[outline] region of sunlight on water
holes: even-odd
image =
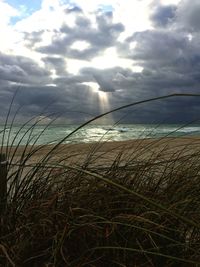
[[[159,125],[153,124],[119,124],[115,125],[111,124],[103,125],[93,125],[91,124],[84,127],[71,136],[66,139],[64,143],[82,143],[105,141],[122,141],[138,139],[145,138],[150,138],[173,137],[200,136],[200,125],[186,125],[188,126],[169,124],[163,124]],[[4,125],[0,125],[0,144],[3,138],[4,144],[5,146],[7,143],[15,145],[24,145],[28,142],[30,144],[53,144],[61,140],[75,130],[79,125],[50,125],[44,132],[45,125],[38,125],[34,127],[33,132],[28,124],[27,126],[20,129],[20,126],[14,125],[10,128],[8,127],[5,131],[4,139],[3,134]]]

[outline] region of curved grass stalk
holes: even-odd
[[[158,252],[148,251],[150,250],[136,249],[127,247],[123,247],[107,246],[101,246],[103,247],[98,246],[100,247],[95,247],[87,250],[84,254],[85,254],[92,251],[103,250],[118,250],[130,252],[136,252],[140,254],[144,254],[157,256],[161,257],[166,258],[173,261],[185,263],[196,264],[198,266],[200,266],[200,262],[199,261],[183,259],[183,258],[173,256],[165,254],[163,254]],[[70,263],[73,264],[74,264],[74,262]]]
[[[131,103],[111,110],[101,114],[93,118],[82,124],[69,134],[65,137],[49,151],[45,157],[46,158],[48,158],[49,154],[50,154],[61,144],[71,136],[82,128],[94,121],[98,120],[98,119],[103,117],[114,112],[130,107],[135,106],[140,104],[144,104],[150,102],[154,102],[154,101],[166,99],[176,97],[200,97],[200,94],[188,94],[174,93],[176,94],[171,94],[163,96],[152,98],[144,100]]]
[[[50,169],[54,167],[57,168],[69,169],[77,171],[80,173],[83,173],[95,178],[115,187],[136,197],[143,200],[150,205],[160,209],[161,210],[162,210],[173,217],[178,219],[183,222],[197,228],[198,229],[200,229],[200,224],[197,223],[180,215],[177,213],[175,213],[168,208],[161,204],[157,203],[149,198],[121,185],[103,176],[87,170],[77,167],[70,166],[66,165],[58,164],[44,164],[46,165],[38,164],[34,164],[36,165],[29,164],[31,165],[25,165],[31,167],[39,165],[38,166],[38,168],[43,166],[44,167],[48,169],[49,167]]]
[[[191,251],[196,252],[194,249],[188,247],[187,245],[180,242],[167,236],[168,235],[161,234],[155,231],[151,230],[150,230],[147,228],[142,227],[127,223],[115,221],[110,221],[106,219],[103,221],[95,221],[94,223],[99,225],[103,224],[107,225],[107,224],[115,226],[116,225],[122,226],[139,230],[143,231],[144,233],[148,233],[162,238],[166,240],[170,241],[177,244],[178,245],[189,248]],[[92,223],[81,223],[80,226],[82,227],[86,225],[90,225]],[[74,224],[77,225],[78,227],[78,224]],[[93,217],[92,215],[91,217]]]
[[[199,222],[188,218],[187,217],[188,212],[184,213],[186,216],[181,215],[186,210],[187,211],[193,203],[198,204],[198,201],[195,200],[190,202],[189,200],[184,202],[181,194],[180,199],[175,197],[175,204],[173,204],[173,201],[166,204],[156,202],[155,198],[149,197],[145,195],[145,188],[150,185],[151,181],[144,185],[144,190],[139,191],[136,187],[141,188],[142,181],[139,178],[136,182],[136,186],[133,190],[129,188],[127,183],[126,186],[122,185],[120,179],[120,185],[117,180],[112,180],[108,178],[108,174],[102,175],[90,170],[86,170],[84,167],[80,167],[63,164],[59,163],[65,160],[63,158],[58,162],[50,164],[49,159],[55,154],[53,154],[56,150],[64,141],[86,125],[95,120],[108,114],[124,108],[145,103],[150,101],[154,101],[171,97],[178,96],[200,96],[200,94],[196,95],[192,94],[175,94],[171,95],[165,96],[137,102],[109,111],[94,118],[85,123],[78,127],[69,134],[63,138],[44,155],[40,161],[36,164],[26,164],[29,158],[35,153],[41,149],[41,146],[35,148],[34,145],[36,144],[35,140],[30,147],[30,153],[29,150],[26,156],[26,154],[28,147],[33,139],[31,136],[38,122],[35,122],[29,129],[29,137],[27,142],[25,146],[25,149],[22,153],[20,161],[17,163],[13,163],[11,160],[9,167],[16,166],[20,167],[17,174],[16,173],[16,178],[24,168],[29,167],[33,167],[33,169],[24,177],[19,185],[19,190],[14,194],[14,198],[13,203],[11,200],[11,204],[15,204],[11,208],[16,207],[18,212],[14,210],[12,219],[20,217],[22,222],[27,223],[23,221],[26,216],[27,207],[29,204],[28,211],[29,212],[35,209],[35,213],[28,219],[34,219],[34,214],[40,214],[42,216],[50,216],[50,218],[45,219],[49,221],[52,225],[53,240],[56,241],[54,251],[50,250],[57,255],[55,255],[56,261],[59,260],[59,252],[62,248],[61,247],[66,240],[64,235],[63,228],[59,229],[60,222],[59,220],[59,224],[56,220],[59,213],[63,213],[64,218],[63,219],[65,224],[69,229],[69,233],[67,233],[67,239],[72,232],[77,234],[76,230],[82,227],[90,225],[96,230],[98,227],[94,224],[107,224],[118,225],[126,227],[125,233],[127,229],[134,229],[141,231],[146,234],[148,234],[148,238],[153,241],[153,237],[158,237],[162,240],[169,241],[169,247],[177,246],[184,250],[185,247],[190,254],[186,256],[182,253],[182,258],[169,255],[159,252],[159,248],[162,248],[162,242],[161,245],[158,241],[158,251],[152,251],[152,249],[144,249],[139,246],[140,249],[131,248],[123,246],[124,242],[118,246],[116,242],[111,246],[107,243],[103,246],[97,241],[97,243],[94,243],[94,247],[89,249],[85,251],[84,255],[87,253],[93,254],[93,252],[100,250],[111,250],[129,252],[135,252],[139,254],[143,254],[166,258],[174,262],[180,262],[188,264],[193,264],[200,265],[197,260],[184,259],[184,257],[190,257],[193,255],[195,259],[199,254],[195,253],[195,248],[192,248],[193,241],[197,246],[197,241],[195,237],[196,232],[199,232],[200,226]],[[102,223],[99,216],[99,221],[91,222],[87,223],[83,221],[83,223],[80,222],[80,227],[78,223],[78,219],[82,219],[81,215],[78,215],[82,212],[81,207],[84,194],[90,193],[91,192],[86,190],[96,190],[93,182],[86,182],[87,180],[91,181],[92,180],[96,181],[97,180],[102,182],[110,187],[113,187],[120,190],[120,196],[133,196],[142,201],[141,207],[139,203],[138,205],[140,209],[142,207],[142,215],[148,213],[149,206],[153,207],[158,210],[153,213],[157,214],[161,211],[163,211],[163,215],[170,215],[169,219],[172,218],[176,220],[174,220],[180,228],[180,234],[184,234],[186,238],[188,232],[194,235],[193,240],[191,237],[192,243],[191,241],[187,242],[187,240],[182,243],[179,241],[167,236],[167,232],[170,228],[165,227],[165,218],[163,224],[164,229],[164,233],[157,233],[153,227],[159,224],[156,220],[153,226],[153,224],[152,217],[147,216],[146,222],[152,223],[149,228],[127,223],[112,221],[105,219]],[[61,189],[64,191],[55,192],[51,190],[56,183],[58,181],[55,181],[51,189],[51,181],[53,184],[53,178],[57,176],[51,176],[51,172],[52,168],[63,169],[62,175],[64,173],[68,174],[69,169],[78,175],[75,176],[75,181],[73,181],[74,176],[69,176],[63,177],[67,179],[72,179],[72,189],[74,189],[76,193],[80,194],[80,203],[75,202],[77,201],[75,194],[71,191],[70,193],[71,185],[66,189],[69,190],[65,192],[65,189]],[[47,214],[44,208],[48,200],[50,203],[52,199],[45,198],[45,193],[53,194],[49,197],[55,199],[60,192],[60,200],[58,201],[57,200],[54,208],[50,210],[50,214],[48,214],[49,210],[47,208]],[[141,175],[146,175],[146,169],[157,164],[161,164],[161,162],[152,162],[153,159],[151,154],[149,161],[143,165],[137,165],[143,169],[143,174]],[[62,201],[62,194],[66,194],[65,200],[63,201],[67,203],[69,211],[68,210],[66,215],[62,209],[60,212],[59,208],[63,205],[59,201]],[[120,159],[121,153],[116,158],[110,170],[119,168]],[[92,186],[84,191],[85,187],[81,188],[83,178],[87,179],[83,186],[92,184]],[[119,212],[120,208],[115,209],[117,200],[114,198],[111,203],[115,203],[113,210]],[[174,177],[170,177],[166,179],[172,179],[171,183],[172,187],[176,185]],[[170,161],[164,160],[162,161],[166,168],[169,166]],[[39,227],[41,227],[40,223],[46,226],[44,220],[40,222],[40,220],[35,224]],[[36,137],[37,141],[49,125]],[[180,187],[180,190],[185,188],[185,183],[184,180]],[[91,211],[91,217],[96,212],[88,207],[88,211]],[[36,257],[32,256],[27,261],[26,258],[24,262],[33,260]],[[180,155],[183,151],[182,149],[176,158],[176,160],[180,159]],[[77,260],[71,262],[71,266],[73,266],[77,262]],[[156,159],[158,159],[160,154],[161,154],[165,151],[163,150],[158,154]],[[75,197],[75,200],[70,203],[70,198]],[[76,212],[73,206],[74,204],[78,206]],[[112,208],[108,212],[108,216],[115,213],[110,212]],[[177,229],[172,229],[173,232],[179,233]],[[63,185],[61,181],[61,184],[64,188],[66,181],[63,181]],[[187,160],[187,157],[183,155],[181,158]],[[78,214],[77,220],[73,212]],[[14,118],[11,124],[12,126],[14,124],[15,118]],[[126,203],[129,204],[131,200],[131,197]],[[21,141],[17,144],[17,149],[20,145]],[[34,223],[32,231],[34,232],[35,228]],[[173,172],[169,171],[171,172],[169,176],[173,176]],[[26,241],[31,241],[30,236]],[[198,183],[200,179],[196,179],[196,183]],[[179,206],[180,204],[181,208],[179,209],[175,206]],[[92,199],[88,199],[88,201],[93,201],[93,197]],[[170,159],[173,164],[173,157]],[[38,199],[42,202],[38,204]],[[132,216],[130,220],[132,221],[134,216]],[[54,221],[56,225],[56,231],[54,225]],[[15,234],[11,237],[15,239]],[[197,175],[199,167],[195,174]],[[26,205],[27,200],[29,202],[27,206]],[[179,213],[176,213],[176,210],[179,210]],[[49,248],[43,251],[47,252]],[[9,190],[8,194],[12,195]],[[196,156],[200,156],[198,152]],[[157,195],[153,193],[153,197]],[[169,207],[173,207],[172,211]],[[37,251],[37,255],[41,255]],[[121,176],[116,176],[117,179]],[[82,194],[81,189],[84,189]],[[150,224],[145,224],[146,227]],[[67,195],[67,194],[69,194],[69,200]],[[59,240],[63,242],[58,243]],[[88,262],[91,261],[89,257]],[[150,174],[147,178],[149,177],[151,178]],[[96,191],[99,193],[102,191]],[[186,183],[188,180],[186,178]],[[187,188],[185,190],[187,193]],[[176,192],[180,193],[178,190]],[[16,197],[16,202],[14,201]],[[145,207],[145,212],[143,209]],[[168,219],[166,221],[168,224]],[[17,231],[12,231],[14,233]],[[198,213],[199,209],[196,212]],[[61,239],[58,237],[61,236]],[[25,209],[23,210],[23,206]],[[82,258],[80,257],[78,260]],[[10,133],[9,138],[10,140]],[[77,183],[76,178],[78,181]],[[33,200],[33,207],[32,205]],[[142,216],[141,221],[142,223]],[[165,172],[164,175],[165,178]],[[31,227],[30,230],[31,233]]]
[[[76,167],[58,164],[58,165],[51,164],[49,165],[45,165],[45,168],[50,168],[54,167],[74,170],[88,175],[104,182],[126,192],[131,194],[131,195],[135,196],[140,199],[144,200],[144,201],[152,206],[153,206],[162,210],[175,218],[177,218],[181,221],[185,223],[200,229],[200,224],[197,223],[180,215],[179,214],[169,210],[168,208],[161,204],[157,203],[154,201],[136,192],[117,183],[107,178],[95,173]]]
[[[9,118],[12,108],[15,98],[19,89],[19,87],[14,93],[13,98],[12,96],[11,102],[9,106],[8,112],[6,118],[4,125],[4,129],[2,139],[1,145],[1,149],[0,151],[2,155],[4,143],[5,138],[5,134]]]

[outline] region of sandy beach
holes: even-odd
[[[23,146],[16,148],[12,146],[10,158],[14,152],[15,161],[18,161],[24,150],[26,154],[34,151],[28,162],[33,163],[37,162],[50,152],[51,154],[51,161],[57,162],[61,160],[71,164],[81,165],[86,161],[95,166],[108,166],[116,160],[120,161],[122,164],[128,161],[142,162],[152,160],[156,161],[168,159],[172,160],[174,159],[181,158],[185,159],[191,155],[198,155],[200,148],[200,137],[169,137],[171,138],[151,139],[142,139],[125,141],[111,142],[86,143],[74,144],[63,144],[56,147],[52,145],[44,146],[30,146],[26,148]]]

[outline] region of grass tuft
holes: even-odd
[[[43,130],[35,136],[33,131],[40,121],[35,119],[31,125],[25,123],[17,132],[13,140],[11,140],[11,133],[18,110],[11,121],[11,130],[7,131],[13,100],[6,119],[4,130],[0,133],[2,137],[1,154],[5,153],[8,160],[7,173],[7,200],[6,207],[1,210],[0,231],[0,266],[18,266],[22,267],[35,266],[75,267],[80,266],[124,266],[128,267],[137,266],[200,266],[200,142],[200,138],[175,138],[168,137],[157,139],[146,139],[125,143],[107,143],[101,142],[88,145],[62,145],[65,141],[84,126],[106,114],[99,116],[80,126],[67,136],[55,144],[36,145],[37,141],[48,128],[52,122],[45,126]],[[26,138],[26,144],[22,146],[22,140]],[[148,100],[138,102],[137,104],[149,102]]]

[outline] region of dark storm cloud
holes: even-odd
[[[60,75],[65,75],[66,73],[66,63],[64,59],[60,57],[53,57],[49,56],[49,57],[47,56],[42,59],[45,64],[47,69],[49,68],[50,70],[53,69],[55,70],[57,75],[62,76]]]
[[[14,82],[29,83],[29,84],[36,83],[41,83],[39,84],[50,82],[49,72],[43,68],[39,66],[36,62],[27,57],[19,56],[6,55],[2,53],[0,53],[0,79],[2,80],[6,80]]]
[[[148,31],[134,33],[133,36],[129,37],[126,41],[129,43],[136,42],[136,46],[133,50],[129,49],[129,54],[128,52],[127,57],[131,58],[134,60],[140,61],[144,64],[152,65],[150,66],[153,67],[157,64],[160,68],[160,64],[164,65],[168,64],[173,65],[173,63],[183,55],[183,53],[189,44],[189,41],[186,34],[174,31],[158,30],[146,30]]]
[[[50,46],[39,47],[37,51],[42,52],[44,67],[39,66],[35,61],[25,57],[0,54],[0,80],[1,84],[0,99],[1,116],[7,109],[13,93],[20,85],[20,89],[15,100],[15,106],[25,106],[24,116],[31,116],[50,104],[49,111],[61,113],[63,118],[69,118],[73,121],[80,121],[102,112],[125,104],[172,93],[195,93],[200,92],[199,84],[200,80],[200,43],[199,12],[199,1],[188,1],[180,2],[177,8],[173,6],[154,6],[151,19],[155,28],[147,31],[133,33],[125,41],[120,43],[117,39],[124,29],[122,23],[113,23],[113,12],[101,13],[96,13],[97,28],[93,28],[90,21],[78,7],[66,10],[66,15],[76,14],[76,24],[74,28],[64,24],[59,30],[54,32]],[[177,98],[149,103],[112,114],[116,120],[125,115],[125,122],[173,122],[190,121],[200,116],[200,98]],[[96,68],[82,68],[77,75],[66,72],[67,58],[88,60],[100,54],[107,48],[115,46],[120,55],[132,61],[134,65],[138,65],[144,69],[138,73],[130,69],[119,67],[100,69]],[[86,83],[94,82],[99,86],[99,90],[106,92],[110,106],[100,109],[100,96]],[[35,44],[39,44],[44,32],[34,32],[27,34],[27,43],[33,50]],[[86,41],[91,45],[83,51],[70,48],[75,41]],[[56,71],[57,77],[53,79],[51,75],[51,69]],[[130,46],[134,42],[137,47]],[[79,113],[73,111],[83,111]]]
[[[3,86],[1,81],[0,102],[0,107],[1,111],[0,118],[1,123],[5,118],[9,108],[10,103],[14,93],[17,89],[17,94],[15,97],[13,107],[11,113],[11,118],[15,112],[20,106],[21,108],[20,112],[17,117],[20,121],[24,117],[25,121],[33,116],[38,116],[41,112],[45,112],[45,114],[52,114],[53,117],[59,115],[62,121],[69,119],[73,122],[79,122],[83,121],[85,117],[90,117],[99,114],[97,94],[92,94],[91,89],[87,86],[83,84],[77,83],[73,83],[73,85],[65,85],[57,87],[53,86],[40,86],[36,85],[28,86],[28,85],[4,83]]]
[[[127,57],[131,58],[139,65],[144,68],[143,69],[142,73],[132,73],[129,77],[121,79],[127,84],[135,86],[141,93],[146,92],[147,96],[154,95],[159,95],[169,93],[186,91],[190,91],[198,92],[198,74],[200,69],[199,54],[195,39],[189,40],[186,33],[182,33],[174,31],[156,30],[148,30],[150,31],[136,33],[126,41],[130,42],[134,41],[138,43],[134,50],[127,50]],[[148,92],[144,90],[148,88]]]
[[[117,78],[118,84],[114,86],[119,89],[115,93],[113,102],[117,103],[117,99],[122,99],[128,102],[140,100],[175,93],[200,93],[199,83],[200,79],[200,54],[199,50],[200,40],[200,28],[199,11],[200,5],[199,1],[181,1],[177,8],[166,6],[158,6],[154,8],[154,12],[151,16],[155,27],[154,29],[135,33],[118,46],[118,52],[122,56],[133,60],[134,65],[138,65],[144,69],[141,73],[137,73],[131,72],[126,74],[118,74]],[[189,97],[187,98],[176,98],[172,100],[164,101],[159,101],[156,103],[151,103],[144,107],[141,112],[137,111],[133,114],[137,114],[139,121],[151,121],[153,118],[156,121],[161,121],[165,119],[169,122],[191,121],[200,117],[200,98],[196,97]],[[132,43],[137,45],[133,48],[129,45]]]
[[[83,84],[85,77],[71,75],[65,72],[65,67],[62,59],[49,57],[44,59],[47,68],[41,68],[33,61],[24,57],[9,56],[1,54],[0,57],[0,82],[1,86],[0,95],[0,108],[1,112],[0,117],[1,124],[4,120],[8,111],[11,100],[17,90],[17,94],[14,100],[11,116],[13,116],[18,107],[21,107],[21,113],[17,116],[21,121],[25,121],[31,117],[39,115],[44,109],[46,107],[49,113],[53,113],[60,114],[62,121],[68,118],[70,121],[79,122],[83,121],[85,117],[91,118],[91,114],[95,115],[99,113],[97,94],[92,93],[92,90],[87,85]],[[50,76],[51,73],[47,70],[49,65],[53,65],[54,68],[59,67],[62,69],[60,78],[55,79],[53,80]]]
[[[1,53],[0,56],[0,107],[1,111],[0,118],[1,122],[6,116],[12,98],[15,92],[18,91],[14,101],[13,106],[12,112],[16,112],[15,111],[17,107],[25,107],[26,110],[23,115],[28,117],[33,115],[37,109],[37,111],[41,110],[48,103],[59,100],[60,91],[53,87],[48,86],[48,84],[52,83],[52,79],[50,76],[50,72],[44,68],[39,66],[37,63],[29,58],[21,56],[7,55]]]
[[[151,16],[151,19],[155,27],[160,26],[160,27],[164,27],[171,23],[172,23],[173,19],[175,18],[176,12],[177,7],[175,5],[171,5],[165,6],[160,5],[160,6],[155,7]]]
[[[75,27],[70,27],[67,25],[63,25],[60,30],[60,31],[55,34],[52,40],[52,43],[48,46],[40,47],[37,51],[47,54],[61,55],[65,56],[69,58],[75,58],[88,60],[96,56],[100,53],[105,49],[116,45],[119,34],[124,31],[124,26],[120,23],[113,23],[112,18],[112,12],[97,14],[96,17],[97,29],[92,27],[90,20],[84,16],[77,16],[76,21]],[[82,51],[75,49],[71,48],[71,45],[77,41],[86,41],[90,46]]]
[[[106,69],[102,70],[94,68],[85,68],[81,69],[80,74],[82,76],[82,80],[85,76],[86,80],[87,78],[86,82],[95,82],[99,85],[99,89],[100,91],[109,92],[113,92],[117,89],[116,86],[114,79],[115,79],[117,73],[121,71],[123,71],[123,69],[119,67],[114,68]]]
[[[1,123],[6,116],[12,98],[17,89],[17,94],[14,101],[12,112],[12,115],[18,107],[22,107],[23,116],[19,114],[18,118],[28,118],[36,115],[49,105],[48,112],[60,113],[62,118],[70,118],[77,122],[78,121],[83,120],[83,115],[80,115],[80,111],[89,114],[96,114],[99,112],[97,102],[98,101],[97,96],[92,94],[91,89],[84,85],[85,77],[68,74],[66,71],[65,61],[61,58],[57,58],[49,56],[44,58],[45,68],[39,66],[37,63],[30,59],[22,56],[7,55],[0,53],[0,82],[1,86],[0,95],[0,107],[1,111],[0,118]],[[60,78],[52,80],[50,71],[52,68],[56,70]],[[93,103],[90,98],[93,95]]]
[[[36,43],[38,43],[42,41],[42,36],[44,32],[43,30],[39,31],[29,32],[24,32],[24,38],[26,43],[25,44],[27,47],[32,49]]]
[[[99,90],[106,92],[113,92],[115,91],[114,87],[111,82],[107,79],[107,80],[103,77],[101,75],[95,74],[97,75],[93,74],[95,75],[93,76],[95,80],[98,84],[99,86]]]
[[[200,30],[200,15],[199,17],[200,11],[200,1],[198,0],[192,0],[194,1],[188,0],[182,0],[179,5],[177,11],[177,21],[179,25],[179,27],[181,27],[189,31],[194,32],[199,32]]]
[[[133,59],[135,64],[137,64],[143,67],[143,72],[132,74],[128,79],[124,79],[126,83],[132,84],[138,87],[138,90],[144,91],[144,88],[149,88],[149,94],[153,94],[157,95],[176,92],[185,92],[187,91],[198,92],[199,88],[200,54],[199,50],[200,38],[200,33],[198,32],[193,33],[191,38],[189,29],[185,28],[183,23],[180,28],[180,10],[183,10],[189,3],[189,1],[182,1],[178,7],[171,26],[170,28],[155,28],[155,29],[142,32],[137,32],[127,38],[125,42],[119,47],[119,51],[123,56]],[[195,0],[190,7],[193,11],[199,7],[199,3]],[[133,50],[129,46],[132,42],[136,42],[136,46]]]
[[[101,91],[113,93],[116,91],[120,91],[123,90],[124,92],[124,96],[126,93],[126,89],[131,89],[131,86],[133,89],[133,81],[131,77],[135,74],[129,69],[125,69],[121,67],[114,67],[112,68],[99,69],[95,68],[82,68],[79,73],[80,73],[78,77],[80,82],[96,82],[99,86],[99,90]],[[122,99],[123,101],[123,96]]]

